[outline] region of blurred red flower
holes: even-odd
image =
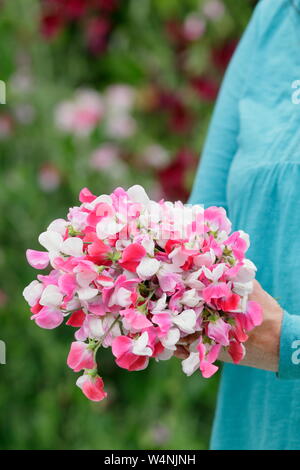
[[[238,41],[237,39],[231,39],[212,49],[212,53],[211,53],[213,64],[223,72],[226,68],[233,54],[236,47],[237,47]]]
[[[111,24],[109,18],[99,17],[94,17],[89,20],[86,27],[85,33],[87,45],[89,49],[92,53],[97,54],[102,53],[106,48],[107,44],[108,36],[111,30]]]
[[[191,82],[193,88],[201,99],[205,101],[214,101],[217,95],[219,87],[217,83],[209,77],[204,76],[200,76],[192,79]]]
[[[183,147],[176,155],[174,160],[167,167],[162,170],[158,172],[158,178],[159,180],[166,198],[166,199],[174,201],[176,200],[187,201],[190,191],[186,187],[186,174],[188,170],[192,170],[196,166],[197,160],[195,153],[189,149]]]
[[[40,27],[42,35],[47,39],[51,39],[56,36],[61,29],[62,29],[63,23],[62,17],[58,14],[43,14],[41,19],[41,23]]]

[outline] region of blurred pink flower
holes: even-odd
[[[107,110],[110,113],[128,113],[132,109],[136,97],[136,93],[134,88],[126,84],[114,84],[106,88],[104,95],[104,99]]]
[[[220,18],[224,15],[225,9],[223,2],[219,0],[208,0],[204,5],[202,10],[204,15],[211,20],[216,20]]]
[[[188,15],[185,20],[183,26],[183,32],[186,39],[190,41],[194,41],[198,39],[203,36],[204,33],[206,28],[205,21],[202,19],[200,17],[197,13],[193,13],[189,15]]]
[[[142,159],[147,165],[152,167],[156,169],[161,169],[167,166],[170,161],[170,157],[166,149],[161,146],[157,144],[153,144],[144,148],[144,149],[141,154]]]
[[[117,164],[120,156],[120,151],[119,147],[111,143],[107,143],[96,149],[92,154],[90,160],[90,166],[95,169],[101,170],[105,170],[110,168]]]
[[[61,180],[61,178],[60,174],[58,170],[54,165],[50,163],[45,163],[40,169],[38,173],[38,181],[39,185],[43,191],[47,192],[51,192],[57,189],[60,184]]]
[[[169,429],[166,425],[158,423],[158,424],[153,427],[151,431],[152,439],[155,444],[160,446],[165,444],[170,440],[171,434]]]
[[[133,117],[129,115],[124,113],[119,115],[108,115],[106,122],[106,132],[109,137],[116,138],[126,138],[130,137],[135,133],[137,126],[136,121]]]
[[[55,111],[55,119],[57,127],[61,130],[81,137],[86,137],[91,133],[102,118],[104,111],[102,98],[100,94],[93,90],[78,90],[73,100],[65,101],[61,102],[57,107]]]
[[[12,118],[9,114],[0,114],[0,140],[3,140],[11,136],[13,129],[14,126]]]
[[[20,68],[20,70],[17,70],[11,77],[9,81],[9,86],[12,92],[16,94],[22,94],[30,92],[32,89],[32,77],[28,70]]]
[[[26,125],[30,124],[34,121],[36,114],[35,108],[29,103],[22,103],[24,104],[20,104],[15,107],[14,112],[16,119],[19,123]]]

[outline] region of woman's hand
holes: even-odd
[[[279,349],[280,335],[283,312],[277,301],[266,292],[256,280],[254,280],[253,293],[249,296],[249,300],[253,300],[259,303],[263,310],[263,321],[261,325],[254,328],[249,334],[249,338],[245,344],[246,350],[246,356],[239,364],[276,372],[278,371]],[[186,358],[189,354],[187,350],[184,346],[179,346],[176,352],[176,356],[182,359]],[[233,362],[227,351],[223,350],[220,355],[220,360],[227,362]],[[191,335],[185,339],[188,345],[196,339],[195,335]]]

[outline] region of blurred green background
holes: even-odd
[[[86,185],[97,194],[109,192],[118,185],[143,184],[154,198],[187,200],[214,102],[225,68],[253,9],[254,0],[1,0],[0,5],[0,79],[6,83],[6,104],[0,104],[1,185],[0,196],[1,223],[0,268],[0,337],[7,345],[7,365],[0,365],[0,449],[206,449],[208,445],[219,377],[206,380],[197,375],[186,379],[177,360],[154,363],[145,371],[131,373],[117,368],[109,352],[101,352],[101,370],[110,398],[99,404],[89,402],[75,385],[76,375],[66,366],[66,357],[74,332],[70,326],[52,331],[41,330],[29,319],[30,315],[21,290],[38,274],[25,263],[25,248],[39,249],[37,237],[54,218],[65,217],[69,206],[76,205],[79,190]]]

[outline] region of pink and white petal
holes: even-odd
[[[23,291],[23,295],[30,307],[33,307],[39,300],[41,296],[44,289],[44,288],[43,284],[36,280],[33,280]]]
[[[47,329],[53,329],[59,326],[63,321],[64,317],[61,311],[52,307],[43,307],[37,315],[33,315],[31,318],[36,322],[36,324],[42,328]]]
[[[137,267],[136,271],[139,277],[143,280],[149,279],[157,273],[160,267],[160,262],[154,258],[146,257],[144,257]]]
[[[94,299],[97,295],[98,293],[98,289],[88,287],[86,288],[81,288],[77,290],[77,292],[78,296],[81,301],[86,301]]]
[[[114,356],[118,358],[119,357],[131,350],[132,346],[132,339],[126,336],[119,336],[115,338],[114,339],[112,343],[112,352]]]
[[[185,359],[182,362],[182,369],[184,373],[188,376],[191,376],[200,366],[199,354],[196,352],[191,352],[189,356]]]
[[[29,264],[36,269],[43,269],[47,267],[49,263],[49,256],[48,252],[44,252],[35,250],[28,249],[26,252],[26,257]]]
[[[161,342],[165,348],[172,350],[176,350],[176,343],[179,341],[180,337],[180,332],[178,328],[171,328],[168,333],[165,337],[161,339]]]
[[[134,340],[132,350],[133,354],[144,356],[151,356],[152,354],[152,350],[149,346],[148,348],[149,337],[147,332],[145,332],[136,340]]]

